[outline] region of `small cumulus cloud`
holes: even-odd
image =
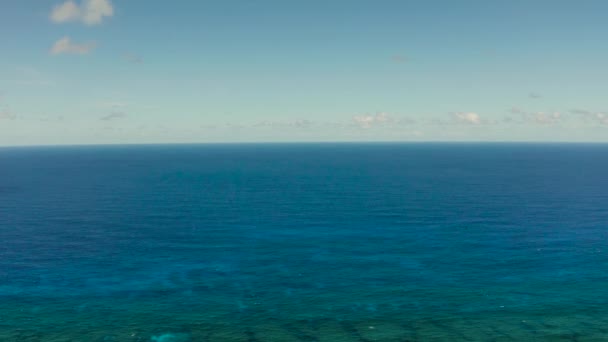
[[[480,115],[476,113],[472,112],[458,112],[456,113],[452,113],[453,118],[456,122],[466,124],[478,125],[482,123],[482,121]]]
[[[355,124],[356,125],[362,128],[371,128],[371,127],[379,124],[383,124],[394,121],[388,114],[384,113],[378,113],[376,114],[368,114],[356,116],[355,115],[352,119]]]
[[[573,109],[569,111],[571,113],[579,116],[583,121],[588,122],[593,122],[598,123],[602,125],[608,125],[608,113],[602,112],[597,112],[581,109]]]
[[[593,119],[597,122],[603,125],[608,125],[608,114],[602,112],[598,112],[593,114]]]
[[[56,42],[54,44],[50,49],[50,53],[54,55],[65,54],[81,54],[79,55],[87,54],[95,48],[96,44],[93,42],[89,42],[80,44],[72,42],[72,40],[67,36],[60,39]]]
[[[562,118],[562,116],[560,112],[547,113],[543,112],[538,112],[534,113],[526,114],[528,121],[538,124],[555,124],[560,122]]]
[[[100,118],[101,121],[109,121],[117,119],[122,119],[127,117],[127,114],[123,112],[113,112]]]
[[[551,112],[545,112],[541,111],[535,112],[530,112],[523,109],[516,107],[510,108],[510,113],[518,115],[520,117],[520,121],[510,117],[508,121],[502,121],[508,123],[528,123],[546,125],[551,124],[555,124],[559,123],[564,119],[564,115],[560,112],[555,111]]]
[[[101,24],[105,17],[112,17],[114,13],[114,9],[110,0],[84,0],[79,4],[72,0],[68,0],[61,4],[54,6],[50,15],[50,20],[55,23],[77,22],[81,22],[89,26]]]

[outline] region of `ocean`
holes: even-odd
[[[73,341],[234,342],[333,341],[608,341],[608,144],[415,144],[245,144],[27,147],[0,148],[0,341],[45,342]]]

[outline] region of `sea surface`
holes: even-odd
[[[220,144],[216,145],[178,145],[0,148],[0,341],[36,342],[41,341],[265,342],[478,341],[608,341],[608,144]]]

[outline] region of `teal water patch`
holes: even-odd
[[[419,313],[385,315],[360,313],[339,319],[329,315],[296,319],[288,312],[275,313],[260,310],[242,315],[203,308],[189,309],[160,304],[156,301],[137,302],[94,299],[90,299],[89,310],[71,310],[78,302],[48,302],[34,311],[30,306],[1,305],[2,324],[0,328],[0,341],[128,341],[175,342],[198,341],[332,341],[336,342],[359,341],[531,341],[535,340],[598,341],[608,338],[608,311],[574,312],[570,309],[550,311],[501,311],[452,315],[426,313],[426,317]]]

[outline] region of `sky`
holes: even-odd
[[[475,0],[349,0],[246,0],[179,0],[0,0],[0,145],[95,144],[225,142],[350,141],[608,141],[608,43],[607,0],[521,0],[499,1]]]

